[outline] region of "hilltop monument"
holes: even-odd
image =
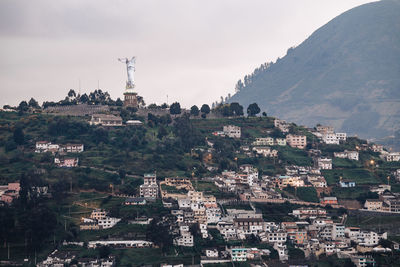
[[[137,58],[133,57],[129,60],[128,58],[118,58],[119,61],[126,64],[127,70],[128,79],[126,82],[126,88],[124,94],[124,106],[127,107],[131,107],[138,108],[138,105],[137,94],[134,90],[135,86],[134,80],[135,64],[136,59]]]

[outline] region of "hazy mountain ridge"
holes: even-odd
[[[298,47],[289,49],[286,56],[276,62],[256,71],[240,90],[228,102],[239,102],[245,106],[255,101],[269,114],[302,124],[312,126],[319,122],[334,125],[337,129],[353,133],[357,133],[365,137],[380,137],[393,134],[400,124],[400,18],[400,1],[392,1],[388,0],[364,5],[350,10],[335,18],[315,32]]]

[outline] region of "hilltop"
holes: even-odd
[[[299,46],[288,49],[287,54],[276,62],[263,64],[250,75],[246,75],[243,81],[239,81],[237,88],[238,92],[230,98],[227,102],[238,102],[246,106],[251,103],[256,102],[269,114],[303,125],[314,126],[317,122],[335,126],[336,129],[367,138],[379,138],[394,134],[400,124],[400,89],[400,21],[397,16],[400,12],[400,2],[388,0],[366,4],[352,9],[335,18],[317,30]]]

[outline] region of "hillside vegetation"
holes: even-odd
[[[393,135],[400,125],[400,22],[399,18],[400,10],[400,2],[388,0],[366,4],[350,10],[335,18],[317,30],[307,39],[297,47],[288,49],[286,56],[273,63],[265,63],[255,70],[253,74],[245,76],[243,80],[239,81],[237,87],[238,91],[228,102],[239,102],[245,106],[256,101],[262,109],[275,116],[304,125],[312,126],[318,123],[322,123],[334,126],[339,130],[369,138]]]

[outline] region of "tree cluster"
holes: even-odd
[[[225,117],[238,116],[242,116],[244,115],[243,110],[243,106],[236,102],[235,102],[228,104],[218,105],[215,109],[215,111]]]

